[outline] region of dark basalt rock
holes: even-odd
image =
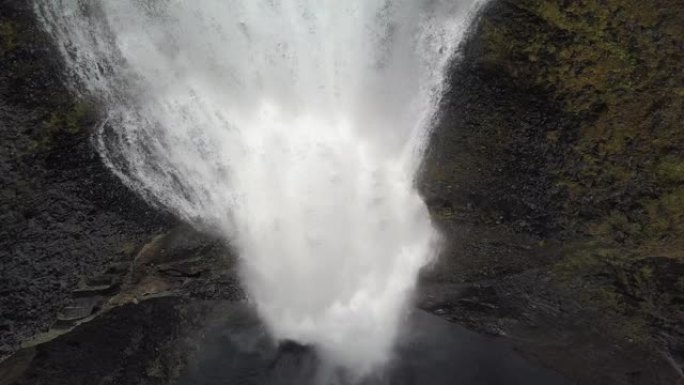
[[[130,262],[142,244],[173,222],[168,216],[151,208],[121,183],[103,165],[91,144],[92,127],[97,123],[99,113],[92,102],[75,98],[62,83],[63,68],[59,55],[51,41],[34,18],[31,1],[0,0],[0,221],[0,361],[37,333],[46,330],[57,318],[58,312],[67,305],[82,276],[93,276],[116,264]]]
[[[442,112],[425,160],[420,186],[435,220],[448,238],[440,261],[424,275],[424,308],[484,332],[505,335],[549,365],[568,372],[581,383],[601,384],[628,383],[682,383],[684,376],[677,347],[684,341],[684,311],[680,299],[684,294],[682,280],[684,225],[681,167],[684,144],[683,114],[684,54],[684,3],[664,0],[645,3],[631,0],[617,2],[540,0],[490,1],[450,74],[450,88],[443,101]],[[611,357],[604,371],[569,355]],[[488,287],[484,295],[470,295]]]

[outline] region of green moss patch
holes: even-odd
[[[611,315],[615,330],[631,339],[644,341],[650,327],[672,317],[682,292],[675,283],[661,285],[670,278],[660,265],[680,266],[684,261],[684,141],[684,71],[681,66],[684,61],[684,2],[673,0],[642,1],[634,0],[503,0],[480,25],[481,52],[478,63],[494,73],[505,73],[517,87],[544,95],[577,124],[563,125],[553,122],[541,122],[538,129],[543,133],[549,159],[561,159],[541,166],[537,173],[552,176],[555,189],[562,191],[560,212],[553,214],[561,225],[557,232],[546,235],[571,245],[554,268],[556,279],[576,291],[578,299]],[[506,151],[506,141],[500,151]]]
[[[93,122],[96,116],[96,112],[94,108],[90,103],[83,101],[77,101],[65,109],[52,112],[47,119],[43,121],[42,128],[37,137],[32,143],[31,150],[36,151],[42,151],[49,150],[60,137],[77,135],[89,129]]]
[[[19,35],[16,26],[11,22],[0,22],[0,53],[14,50],[17,47]]]
[[[677,183],[684,182],[684,157],[669,155],[671,156],[666,156],[661,159],[656,166],[656,170],[658,178],[664,182],[668,182]]]

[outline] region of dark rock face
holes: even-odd
[[[435,219],[449,239],[444,256],[427,276],[425,307],[481,330],[527,340],[519,345],[550,364],[572,373],[582,383],[678,383],[683,381],[681,353],[684,336],[683,234],[681,161],[684,144],[683,118],[684,4],[678,1],[513,1],[491,1],[464,48],[463,58],[451,73],[451,89],[444,99],[443,113],[424,166],[421,188]],[[612,357],[605,370],[592,369],[592,363],[568,357],[569,350],[578,355]],[[599,348],[614,345],[617,350]]]
[[[118,264],[111,267],[103,274],[87,277],[71,295],[78,297],[60,312],[58,319],[49,332],[39,336],[6,361],[0,363],[0,385],[41,384],[174,384],[188,365],[189,357],[199,350],[197,341],[215,318],[225,317],[231,313],[230,304],[241,302],[245,297],[237,282],[236,264],[224,242],[202,234],[186,226],[180,226],[146,244],[133,260],[123,268]]]
[[[33,16],[30,1],[2,0],[0,6],[0,216],[2,223],[0,230],[0,359],[15,349],[20,342],[45,329],[55,320],[59,310],[68,303],[71,290],[76,287],[80,276],[104,271],[112,263],[131,259],[139,247],[154,233],[167,226],[170,220],[150,208],[122,185],[101,163],[90,142],[93,126],[97,121],[97,112],[88,101],[74,99],[61,82],[62,66],[50,40],[40,29]]]
[[[31,349],[25,353],[29,367],[23,370],[19,362],[14,384],[161,384],[168,384],[177,378],[191,346],[192,334],[203,322],[209,310],[208,304],[192,303],[175,298],[159,298],[142,305],[129,304],[106,314],[94,321],[83,325],[70,334],[61,336],[52,342]]]

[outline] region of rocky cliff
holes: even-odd
[[[444,101],[443,112],[426,161],[422,187],[436,219],[449,236],[449,249],[430,276],[438,281],[465,284],[471,290],[457,296],[453,317],[466,322],[475,317],[473,326],[502,334],[515,334],[521,324],[568,325],[564,330],[579,329],[572,335],[596,334],[624,344],[624,356],[643,357],[625,366],[626,374],[604,379],[604,383],[656,383],[657,373],[671,372],[680,381],[684,354],[684,87],[684,3],[679,1],[503,0],[489,3],[451,75],[451,89]],[[635,351],[653,352],[653,360],[671,363],[671,369],[649,370],[650,360]],[[569,367],[580,365],[590,369],[592,362],[563,363]],[[560,351],[574,344],[557,341]]]
[[[39,332],[44,331],[55,321],[57,314],[69,301],[71,292],[85,275],[106,271],[113,263],[131,260],[135,252],[154,234],[171,222],[167,217],[154,211],[123,186],[103,165],[91,144],[92,129],[98,118],[97,108],[90,102],[75,98],[62,83],[63,67],[49,37],[42,32],[32,13],[30,1],[0,0],[0,216],[2,223],[0,227],[0,359],[18,348],[19,344]]]

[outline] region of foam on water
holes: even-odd
[[[72,88],[98,100],[107,110],[107,118],[95,140],[104,161],[126,184],[154,204],[168,208],[183,219],[227,236],[240,252],[243,283],[273,336],[316,346],[332,363],[365,374],[388,361],[420,269],[434,257],[439,238],[413,182],[443,87],[445,67],[450,63],[479,0],[36,0],[35,9],[48,31],[55,37],[67,63]]]

